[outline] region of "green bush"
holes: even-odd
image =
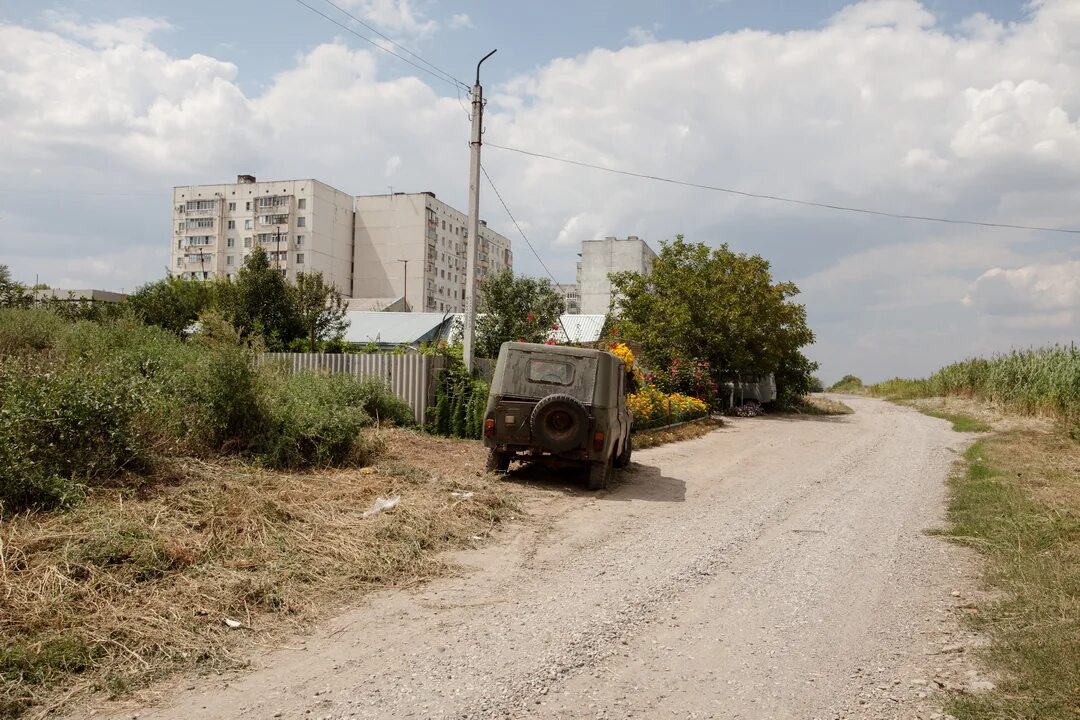
[[[20,309],[2,309],[0,313],[0,356],[39,351],[53,347],[58,335],[62,333],[68,323],[58,316],[38,310]]]
[[[108,480],[124,470],[139,470],[147,464],[151,450],[141,380],[116,371],[114,367],[98,368],[77,362],[68,364],[42,363],[10,358],[0,363],[0,503],[5,511],[30,507],[51,508],[79,500],[86,486]]]
[[[381,380],[374,378],[360,380],[345,374],[304,373],[286,374],[278,372],[267,378],[265,388],[265,425],[258,450],[264,463],[273,468],[292,469],[366,463],[377,448],[376,443],[362,435],[363,428],[386,422],[406,426],[413,423],[413,412],[406,403],[395,396]]]
[[[442,372],[437,389],[433,425],[429,428],[434,433],[451,437],[470,438],[482,438],[484,416],[489,392],[489,385],[483,381],[472,378],[460,363],[454,363]]]
[[[846,393],[859,392],[864,386],[863,381],[856,376],[848,374],[844,376],[837,382],[832,385],[828,388],[828,392]]]

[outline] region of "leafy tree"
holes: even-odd
[[[673,243],[664,243],[649,275],[627,272],[612,273],[613,307],[620,317],[617,325],[622,336],[639,343],[647,360],[653,367],[668,368],[674,359],[707,361],[722,376],[756,375],[776,372],[782,361],[803,346],[813,342],[814,336],[806,324],[805,307],[790,301],[799,291],[793,283],[774,283],[768,262],[760,256],[733,252],[725,245],[712,249],[702,243],[687,243],[680,234]]]
[[[775,378],[777,389],[777,404],[782,407],[792,407],[798,405],[807,394],[821,391],[821,381],[816,378],[813,373],[819,368],[819,364],[809,359],[798,349],[791,349],[784,355],[775,371]]]
[[[296,274],[295,299],[298,314],[307,333],[309,352],[316,352],[318,339],[341,338],[348,326],[346,318],[346,303],[337,289],[325,282],[321,272],[301,273]]]
[[[7,265],[0,265],[0,307],[28,307],[33,303],[33,298],[24,285],[14,280]]]
[[[479,286],[480,299],[476,324],[476,355],[480,357],[495,358],[503,342],[518,340],[529,342],[544,342],[566,308],[564,302],[548,280],[513,275],[511,270],[505,270],[484,279]]]
[[[237,275],[235,283],[222,283],[217,286],[218,295],[216,305],[230,322],[245,336],[261,336],[269,348],[282,348],[295,338],[303,337],[305,333],[303,323],[298,312],[294,296],[295,291],[277,269],[271,267],[266,251],[257,246],[247,257]]]
[[[202,313],[214,304],[218,284],[194,280],[187,280],[176,278],[167,278],[143,285],[127,298],[126,304],[144,323],[161,327],[179,336],[183,336]]]

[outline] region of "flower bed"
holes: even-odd
[[[703,417],[707,414],[708,408],[704,401],[678,393],[667,394],[652,386],[645,386],[638,391],[629,395],[627,401],[628,408],[633,416],[633,426],[635,430],[653,428]]]

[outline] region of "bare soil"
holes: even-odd
[[[930,718],[938,715],[935,689],[978,680],[965,657],[976,639],[961,632],[957,620],[970,606],[974,582],[970,552],[925,533],[943,524],[946,478],[958,452],[971,438],[952,432],[947,422],[878,400],[845,397],[856,413],[842,416],[773,416],[733,420],[704,437],[634,453],[634,462],[609,492],[589,494],[578,477],[526,468],[513,471],[504,482],[529,490],[526,508],[534,519],[497,530],[492,543],[448,556],[466,570],[418,587],[377,592],[304,639],[252,655],[249,673],[188,677],[135,703],[86,705],[72,717],[159,718],[641,718]]]

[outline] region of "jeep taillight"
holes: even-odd
[[[600,431],[595,431],[593,437],[593,451],[601,451],[603,448],[605,436],[604,432]]]
[[[484,423],[484,433],[485,437],[493,437],[495,433],[495,428],[496,422],[493,414],[489,414]]]

